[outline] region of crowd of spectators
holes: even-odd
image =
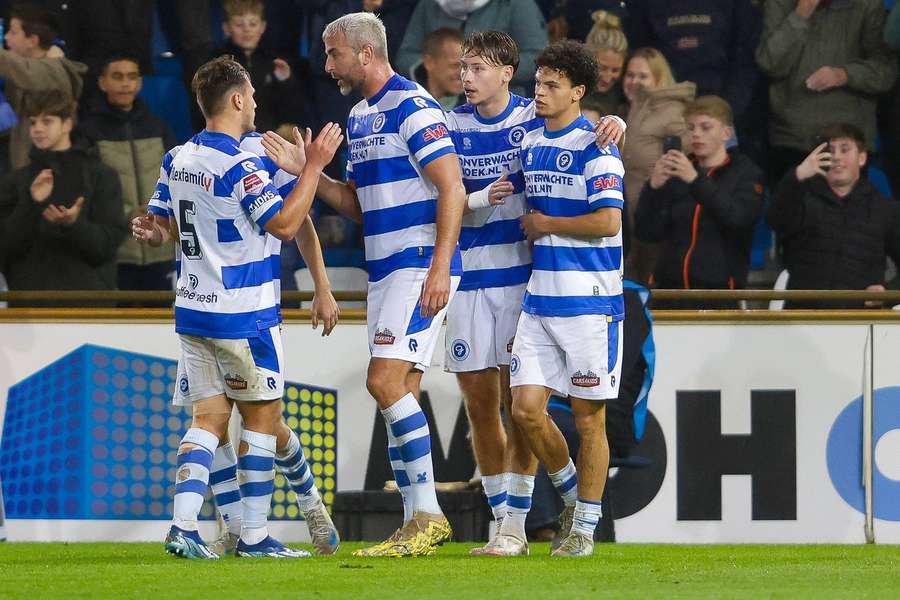
[[[890,0],[280,0],[34,0],[27,5],[0,1],[6,48],[0,50],[0,173],[0,268],[11,289],[171,289],[172,249],[140,248],[125,237],[125,222],[146,209],[164,152],[185,139],[172,133],[179,118],[175,104],[145,91],[173,59],[182,68],[175,81],[186,82],[198,65],[216,55],[231,54],[249,70],[256,91],[258,130],[275,130],[293,125],[317,129],[327,121],[343,122],[357,98],[343,96],[325,71],[320,33],[327,22],[345,13],[363,10],[379,14],[386,26],[392,64],[399,73],[420,83],[448,110],[465,101],[457,67],[463,39],[474,31],[496,29],[509,33],[520,45],[521,60],[511,85],[516,94],[532,94],[535,57],[549,41],[565,37],[582,40],[597,58],[601,76],[582,104],[589,119],[618,113],[629,125],[621,150],[625,165],[627,278],[664,288],[741,288],[749,285],[754,239],[776,239],[767,267],[774,273],[780,263],[790,273],[788,287],[820,289],[885,289],[887,260],[900,259],[900,218],[890,190],[900,190],[900,86],[897,82],[900,42],[900,4]],[[317,205],[316,218],[327,253],[342,266],[363,266],[360,228]],[[185,117],[198,130],[203,124],[191,101]],[[296,250],[285,246],[287,274],[297,266]],[[342,160],[329,166],[331,175],[342,175]]]

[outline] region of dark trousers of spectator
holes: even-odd
[[[123,263],[118,264],[117,282],[119,290],[138,291],[170,291],[173,287],[169,275],[174,269],[174,263],[168,261],[143,265]],[[171,302],[129,302],[120,304],[121,307],[169,307]]]

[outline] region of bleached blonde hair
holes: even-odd
[[[388,60],[387,42],[385,28],[381,20],[374,13],[362,12],[345,14],[329,23],[323,31],[322,40],[329,38],[341,33],[353,50],[360,51],[367,45],[372,47],[375,55],[384,60]]]

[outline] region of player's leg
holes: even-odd
[[[181,351],[178,368],[178,383],[173,402],[178,405],[192,405],[194,409],[192,423],[179,444],[177,458],[173,521],[165,542],[166,551],[178,557],[207,559],[219,557],[210,550],[199,536],[197,520],[208,484],[214,455],[226,431],[228,418],[232,404],[224,395],[222,382],[219,376],[211,340],[204,338],[182,335],[180,339]]]
[[[219,538],[209,544],[211,550],[220,555],[233,555],[242,530],[242,506],[239,485],[237,479],[237,455],[233,445],[230,440],[228,430],[231,426],[231,419],[224,435],[220,440],[220,444],[215,453],[212,464],[209,481],[217,514],[221,517],[222,526]]]
[[[560,320],[556,333],[566,351],[566,358],[570,384],[569,391],[575,422],[581,441],[578,457],[577,499],[573,509],[570,529],[567,534],[561,527],[562,539],[552,552],[558,556],[583,556],[592,554],[594,530],[601,517],[601,500],[609,470],[609,447],[606,435],[605,418],[605,402],[618,396],[622,347],[621,322],[608,323],[606,317],[595,315],[584,315]]]
[[[325,507],[297,435],[282,419],[276,428],[276,452],[275,463],[295,493],[300,511],[306,521],[316,554],[332,554],[337,551],[340,539],[332,520]]]

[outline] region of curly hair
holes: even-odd
[[[589,91],[595,89],[598,79],[598,64],[592,55],[582,43],[571,40],[565,40],[549,44],[536,59],[536,67],[556,70],[567,77],[574,86],[582,85]]]

